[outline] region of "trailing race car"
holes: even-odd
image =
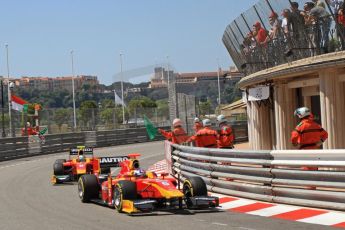
[[[69,158],[67,161],[64,159],[57,159],[53,165],[54,173],[51,180],[53,184],[55,184],[73,181],[78,181],[79,177],[85,174],[94,174],[98,176],[102,173],[107,175],[109,171],[109,167],[107,167],[108,162],[119,162],[128,159],[126,156],[122,157],[93,157],[93,148],[87,148],[84,146],[77,146],[77,148],[70,149],[70,153]],[[101,176],[104,177],[104,175]]]
[[[107,179],[100,178],[93,174],[85,174],[80,177],[78,183],[78,193],[82,202],[94,202],[106,206],[115,208],[119,212],[124,212],[129,214],[141,212],[147,212],[155,210],[168,209],[196,208],[200,209],[220,206],[218,197],[212,197],[207,195],[207,190],[205,182],[199,177],[191,177],[183,182],[182,189],[177,189],[178,181],[174,178],[166,177],[167,173],[158,177],[154,172],[141,170],[137,157],[141,154],[128,154],[129,159],[120,163],[121,169],[117,176],[108,175]]]

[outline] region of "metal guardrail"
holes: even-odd
[[[345,150],[307,150],[303,151],[299,150],[265,151],[208,149],[176,145],[171,145],[171,163],[173,176],[179,174],[183,178],[197,175],[202,177],[206,183],[209,191],[213,192],[265,201],[338,210],[345,211]],[[312,169],[313,166],[319,169]],[[309,170],[304,167],[309,167]]]
[[[106,131],[95,131],[75,133],[55,134],[45,136],[45,143],[43,144],[33,138],[24,137],[6,138],[0,139],[0,161],[46,154],[56,153],[66,151],[78,145],[82,145],[96,147],[103,147],[121,145],[144,142],[149,142],[150,140],[147,135],[145,128],[134,128],[132,129],[121,129]],[[163,136],[158,136],[155,140],[163,140]],[[160,127],[166,130],[167,127]]]

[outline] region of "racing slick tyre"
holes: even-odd
[[[201,177],[200,177],[194,176],[196,177],[190,177],[184,181],[183,186],[183,193],[185,198],[186,204],[188,208],[193,206],[193,205],[190,199],[191,197],[200,196],[207,196],[207,188],[205,183]]]
[[[57,163],[65,163],[67,161],[64,159],[58,159],[54,162]]]
[[[55,162],[53,166],[54,174],[55,175],[64,175],[64,169],[63,162]]]
[[[135,183],[131,181],[121,180],[123,181],[119,181],[115,186],[114,191],[114,205],[115,209],[119,212],[122,212],[123,200],[133,200],[137,199],[137,192],[136,183]]]
[[[96,176],[91,174],[85,174],[80,177],[78,181],[78,194],[82,202],[88,202],[92,199],[97,198],[99,193],[99,186],[98,181]]]

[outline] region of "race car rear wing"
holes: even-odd
[[[110,169],[113,168],[120,167],[120,163],[124,161],[129,159],[129,157],[127,156],[120,156],[116,157],[99,157],[99,165],[102,174],[106,173],[110,173]]]
[[[79,147],[75,148],[71,148],[70,151],[70,156],[85,155],[93,155],[93,148],[89,147],[84,147],[82,148]]]
[[[97,165],[93,165],[94,169],[99,168],[101,174],[107,174],[111,173],[111,168],[116,168],[121,166],[121,162],[122,162],[129,159],[129,157],[127,156],[120,156],[116,157],[99,157],[98,160]]]

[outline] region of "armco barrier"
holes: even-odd
[[[146,128],[134,128],[132,129],[122,129],[107,131],[95,131],[75,133],[71,133],[47,135],[45,137],[45,143],[41,144],[37,138],[20,137],[0,139],[0,161],[2,161],[25,157],[68,151],[69,149],[78,145],[83,145],[93,147],[103,147],[128,144],[135,143],[146,142],[150,141],[146,133]],[[159,136],[154,140],[162,140],[163,136]],[[166,129],[169,127],[160,127]]]
[[[238,150],[229,150],[198,148],[176,145],[171,145],[171,159],[172,173],[177,176],[179,173],[182,178],[198,175],[202,177],[206,183],[209,191],[230,195],[265,201],[338,210],[345,211],[345,150],[308,150],[264,151]]]

